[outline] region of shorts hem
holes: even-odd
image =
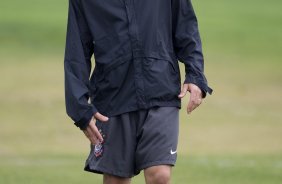
[[[175,165],[176,161],[174,160],[165,160],[161,161],[156,161],[145,163],[138,167],[138,168],[135,173],[140,173],[140,171],[153,166],[164,165],[176,166]]]
[[[125,173],[113,171],[109,171],[108,169],[100,167],[91,167],[90,165],[86,165],[84,168],[84,171],[90,172],[98,174],[106,174],[115,176],[123,178],[131,178],[140,173],[141,172],[136,172],[136,174],[130,173]]]

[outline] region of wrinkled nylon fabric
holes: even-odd
[[[212,93],[212,89],[208,86],[204,73],[204,62],[201,41],[196,17],[190,0],[115,0],[104,1],[76,0],[69,0],[69,8],[64,65],[65,73],[65,91],[66,109],[68,114],[79,128],[84,129],[93,115],[98,111],[108,117],[135,110],[145,109],[155,106],[175,106],[181,108],[181,102],[178,97],[181,87],[181,81],[178,61],[185,63],[185,76],[184,83],[194,83],[202,90],[203,94]],[[94,53],[95,67],[91,75],[91,58]]]

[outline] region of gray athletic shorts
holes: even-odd
[[[86,161],[84,170],[87,171],[102,174],[102,173],[128,178],[138,174],[144,169],[152,166],[161,165],[169,165],[174,166],[177,158],[176,150],[177,150],[179,122],[179,107],[154,107],[152,108],[129,112],[112,117],[105,123],[98,121],[96,123],[97,127],[104,137],[104,141],[102,144],[94,145],[90,145],[90,153]]]

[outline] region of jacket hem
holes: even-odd
[[[134,106],[131,106],[125,109],[120,109],[116,111],[106,112],[103,113],[110,117],[129,112],[134,111],[145,109],[147,109],[158,106],[161,107],[179,107],[177,108],[181,109],[181,101],[153,101],[147,104],[138,105]]]

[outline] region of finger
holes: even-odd
[[[200,95],[202,95],[199,92],[195,91],[191,91],[190,99],[187,107],[187,113],[189,114],[195,109],[202,103],[202,99]]]
[[[192,83],[191,83],[189,84],[188,85],[188,91],[190,92],[194,92],[195,94],[196,95],[197,95],[199,99],[202,99],[203,94],[202,96],[202,90],[196,85]]]
[[[192,111],[194,106],[194,102],[191,94],[190,97],[189,102],[187,108],[187,112],[189,115]]]
[[[91,136],[90,139],[90,141],[92,145],[96,145],[99,144],[99,141],[97,137],[93,136]]]
[[[188,104],[187,111],[188,114],[192,113],[192,111],[198,107],[194,102],[190,102],[192,103]]]
[[[91,131],[100,142],[103,142],[103,137],[98,129],[96,125],[96,121],[94,117],[93,119],[94,120],[89,123],[89,127],[91,130]]]
[[[93,134],[98,141],[103,142],[103,138],[97,127],[94,123],[90,123],[89,126],[90,124],[89,128],[90,127]]]
[[[95,144],[99,142],[98,139],[93,132],[90,127],[89,125],[86,129],[86,130],[83,131],[84,133],[91,143],[91,144]]]
[[[103,115],[98,112],[96,113],[95,113],[94,117],[99,120],[103,122],[105,122],[109,120],[109,118]]]
[[[183,98],[187,93],[188,89],[188,84],[183,84],[182,90],[180,94],[178,96],[179,98]]]
[[[96,125],[96,120],[93,116],[92,119],[91,119],[89,124],[85,130],[83,131],[87,138],[90,140],[91,144],[99,144],[97,143],[103,142],[103,138],[98,129]]]
[[[83,130],[84,135],[88,138],[89,138],[89,134],[86,128],[85,130]]]

